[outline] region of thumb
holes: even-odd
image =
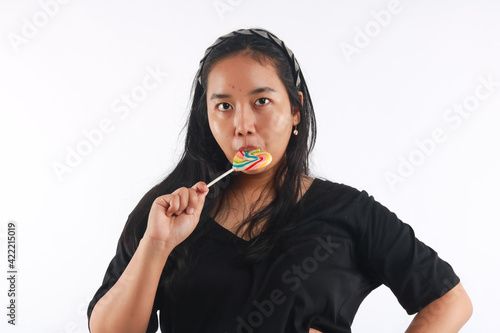
[[[192,188],[196,190],[198,197],[198,203],[195,209],[195,214],[200,215],[204,205],[205,201],[205,199],[209,191],[209,189],[206,183],[202,181],[199,182],[192,186]]]

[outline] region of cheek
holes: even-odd
[[[213,119],[209,119],[209,125],[212,133],[217,142],[218,142],[220,146],[222,142],[219,140],[226,138],[228,135],[227,130],[227,126],[223,126],[223,124],[219,121]]]
[[[291,115],[278,114],[274,114],[265,120],[265,125],[261,134],[264,139],[271,139],[276,140],[276,137],[283,138],[283,139],[288,138],[287,134],[291,133],[291,123],[292,125]]]
[[[291,121],[291,117],[287,115],[274,115],[274,116],[271,123],[277,132],[282,132],[287,130]]]

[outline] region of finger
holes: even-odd
[[[209,189],[205,182],[199,181],[201,182],[196,183],[192,188],[196,190],[198,199],[196,208],[195,209],[194,214],[199,215],[197,216],[201,215],[201,212],[203,208],[205,201],[205,199],[209,191]]]
[[[198,194],[199,195],[205,195],[208,193],[209,189],[205,182],[201,181],[192,186],[191,188],[195,190]]]
[[[170,217],[171,216],[178,210],[180,202],[180,199],[178,194],[171,194],[169,200],[169,207],[166,212],[166,215]]]
[[[198,199],[197,193],[194,189],[190,188],[189,190],[188,188],[188,194],[189,200],[188,198],[188,203],[185,210],[186,214],[190,214],[189,215],[193,214],[194,211],[197,205]]]
[[[166,215],[168,210],[170,206],[171,195],[163,195],[156,198],[151,208],[148,219],[152,219],[156,220],[161,219]]]
[[[186,209],[189,203],[189,192],[187,188],[184,187],[179,189],[179,193],[178,194],[180,199],[180,203],[175,214],[178,215],[182,214]]]
[[[157,197],[154,202],[154,204],[158,205],[164,208],[165,210],[169,208],[170,206],[169,202],[170,200],[170,195],[164,195]]]

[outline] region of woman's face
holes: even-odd
[[[293,114],[286,89],[276,72],[275,67],[270,64],[262,65],[248,55],[238,54],[224,59],[214,65],[207,78],[207,108],[209,124],[212,133],[228,160],[232,162],[234,155],[240,150],[248,151],[258,148],[271,154],[273,161],[266,169],[277,166],[284,154],[294,126],[300,122],[300,113],[298,107],[294,107]],[[257,169],[253,171],[243,171],[247,173],[257,173],[264,169]],[[299,93],[301,99],[303,94]]]

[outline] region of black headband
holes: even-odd
[[[197,76],[198,76],[198,81],[201,85],[201,75],[203,67],[205,60],[213,48],[225,40],[232,37],[239,35],[252,35],[259,36],[266,39],[271,41],[283,49],[284,52],[288,58],[293,69],[294,80],[296,87],[300,86],[301,81],[299,73],[300,73],[300,68],[298,63],[292,51],[278,38],[273,34],[267,31],[260,29],[239,29],[218,38],[206,51],[202,59],[201,59]]]

